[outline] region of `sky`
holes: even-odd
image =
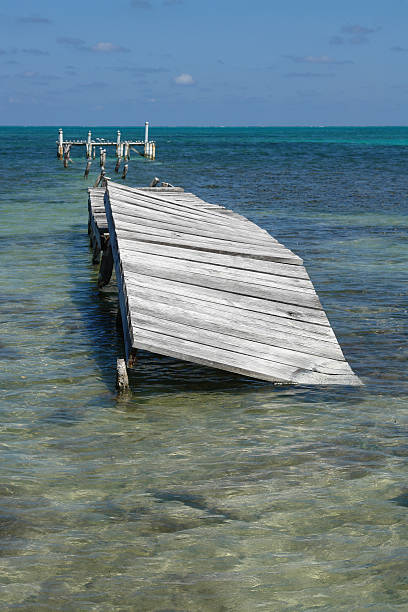
[[[147,120],[154,126],[277,126],[318,125],[408,125],[408,0],[233,0],[72,0],[65,2],[46,0],[2,0],[0,11],[0,125],[103,125],[140,126]]]

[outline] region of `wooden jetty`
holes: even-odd
[[[106,159],[106,151],[105,147],[115,147],[116,151],[116,157],[119,159],[129,159],[131,149],[136,150],[135,147],[143,147],[143,156],[154,161],[156,154],[156,145],[155,141],[149,140],[149,122],[145,121],[145,129],[144,140],[121,140],[121,131],[117,130],[117,139],[110,141],[103,138],[92,138],[92,132],[88,130],[88,135],[86,140],[74,139],[76,140],[64,140],[63,130],[60,127],[57,142],[57,155],[58,159],[64,159],[66,168],[68,165],[71,147],[81,146],[86,148],[85,149],[87,159],[91,159],[96,157],[96,148],[98,147],[105,152]]]
[[[360,385],[360,381],[347,363],[301,259],[262,229],[245,218],[221,206],[211,204],[180,188],[168,187],[132,188],[106,180],[106,188],[89,189],[89,229],[94,250],[94,262],[99,248],[103,253],[99,281],[100,287],[107,283],[114,264],[123,329],[127,366],[135,366],[137,348],[272,382],[320,385]]]

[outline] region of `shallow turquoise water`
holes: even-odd
[[[157,140],[158,160],[131,159],[127,184],[148,184],[155,175],[250,217],[303,257],[347,358],[366,386],[361,389],[276,386],[144,353],[132,377],[133,397],[117,399],[114,390],[114,364],[121,349],[115,326],[116,302],[113,290],[98,292],[87,239],[86,184],[82,178],[85,161],[77,152],[71,167],[65,171],[55,157],[56,128],[0,128],[1,227],[0,310],[1,404],[0,556],[2,609],[45,610],[251,611],[256,610],[406,610],[408,605],[407,556],[408,531],[407,436],[407,178],[408,128],[328,128],[154,129],[150,135]],[[86,136],[87,128],[65,128],[65,136]],[[123,128],[123,134],[140,138],[143,130]],[[95,135],[113,137],[113,129],[97,128]],[[112,156],[107,171],[114,177]]]

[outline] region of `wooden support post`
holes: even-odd
[[[98,287],[101,288],[107,285],[110,281],[113,269],[113,257],[112,250],[109,238],[107,238],[104,243],[103,251],[98,280]]]
[[[154,177],[149,186],[151,187],[155,187],[159,184],[160,180],[158,177]]]
[[[62,159],[63,157],[63,131],[60,127],[59,132],[58,138],[57,157],[58,159]]]
[[[115,172],[117,173],[119,172],[119,168],[121,163],[121,157],[118,157],[117,160],[115,167]]]
[[[145,144],[148,143],[149,124],[149,123],[147,120],[145,123],[145,136],[144,140]]]
[[[88,132],[88,133],[86,149],[86,156],[89,160],[91,158],[92,154],[91,134],[91,131]]]
[[[154,160],[155,158],[155,144],[153,141],[151,144],[152,149],[151,150],[151,159]]]
[[[116,153],[117,157],[120,157],[120,140],[121,134],[119,130],[118,129],[117,136]]]
[[[66,145],[68,144],[64,145],[64,167],[67,168],[69,164],[70,158],[70,145]]]
[[[128,163],[124,164],[124,166],[122,175],[122,179],[126,179],[126,177],[128,170]]]
[[[92,156],[94,160],[96,157],[96,146],[93,146],[93,154]]]
[[[130,146],[128,142],[126,142],[124,146],[124,159],[126,160],[130,159]]]
[[[89,174],[90,169],[92,162],[90,158],[87,162],[84,174],[84,178],[87,178]]]
[[[126,366],[125,360],[117,358],[116,379],[116,387],[119,393],[123,393],[129,389],[129,381]]]
[[[93,240],[92,243],[92,265],[98,265],[100,261],[100,250],[96,240]]]

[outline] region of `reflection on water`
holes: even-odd
[[[406,151],[408,129],[346,132],[318,130],[317,142],[307,144],[305,131],[288,130],[286,143],[283,130],[157,130],[159,161],[131,160],[127,182],[148,184],[155,173],[175,184],[182,184],[209,200],[230,206],[260,223],[303,257],[347,357],[366,387],[340,389],[278,386],[141,352],[137,369],[131,375],[133,395],[117,399],[114,390],[114,364],[122,344],[115,327],[116,299],[112,288],[99,294],[88,248],[86,229],[86,187],[77,166],[66,171],[51,161],[55,133],[48,129],[25,130],[32,140],[32,164],[16,159],[27,179],[17,183],[2,171],[1,214],[5,222],[1,243],[0,295],[1,431],[0,530],[3,608],[29,610],[149,610],[166,611],[333,610],[404,610],[408,603],[406,571],[407,511],[406,457],[408,432],[406,363],[407,351],[406,283]],[[9,128],[0,155],[10,155],[5,147],[18,130]]]

